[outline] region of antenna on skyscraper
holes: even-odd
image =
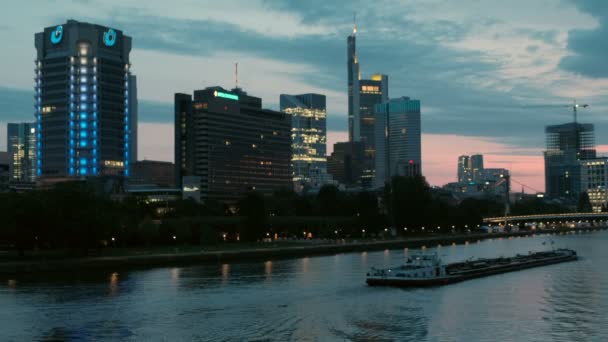
[[[354,12],[353,15],[353,35],[355,35],[357,31],[356,20],[356,12]]]
[[[235,65],[235,88],[238,88],[239,87],[238,80],[238,62],[236,62]]]

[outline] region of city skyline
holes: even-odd
[[[232,86],[232,62],[241,64],[240,81],[243,87],[263,98],[270,108],[278,109],[279,94],[315,92],[328,95],[328,154],[334,141],[347,141],[344,39],[352,31],[352,12],[358,11],[358,54],[364,76],[377,72],[391,74],[391,94],[406,94],[425,102],[422,114],[424,174],[434,186],[454,179],[456,158],[460,155],[475,152],[483,153],[488,163],[512,169],[513,177],[536,188],[544,188],[542,160],[544,126],[571,121],[567,109],[523,108],[529,104],[564,103],[575,97],[593,105],[580,115],[580,121],[596,124],[599,155],[606,150],[605,125],[600,118],[607,104],[599,99],[608,89],[605,66],[591,63],[605,52],[592,51],[594,32],[599,43],[607,11],[602,2],[587,2],[583,5],[567,1],[536,4],[521,3],[522,12],[533,13],[536,6],[546,14],[531,27],[528,15],[519,18],[496,3],[483,5],[477,9],[470,3],[459,4],[463,9],[430,11],[434,8],[453,9],[451,4],[413,2],[400,8],[372,7],[357,2],[343,8],[338,4],[298,8],[304,4],[271,6],[267,3],[246,3],[262,15],[277,15],[278,20],[262,23],[263,16],[252,21],[229,11],[228,5],[215,4],[208,15],[187,14],[188,5],[166,12],[155,1],[147,4],[147,10],[139,14],[135,3],[111,2],[93,18],[83,5],[59,6],[61,13],[44,4],[35,7],[31,18],[17,22],[10,13],[20,10],[18,4],[7,9],[0,36],[14,46],[7,54],[0,87],[0,126],[4,130],[7,122],[32,121],[31,60],[34,54],[30,35],[40,28],[64,22],[68,18],[121,28],[134,39],[134,71],[139,76],[140,108],[140,158],[172,160],[172,92],[219,84],[228,88]],[[298,55],[268,49],[269,44],[290,48],[292,44],[307,44],[315,53]],[[147,34],[150,18],[158,19],[164,34]],[[214,24],[201,31],[186,29],[198,21]],[[397,26],[391,30],[374,19],[381,15]],[[199,44],[190,44],[190,39],[205,37]],[[475,11],[486,13],[484,20],[475,15]],[[0,141],[5,141],[5,131],[0,131]],[[202,51],[213,46],[213,53]],[[392,44],[390,51],[381,47]],[[385,16],[389,9],[395,15]]]

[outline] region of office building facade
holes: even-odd
[[[0,192],[3,192],[8,190],[9,189],[10,169],[10,160],[9,153],[7,152],[0,152]]]
[[[466,155],[461,155],[463,156],[459,156],[458,161],[457,175],[458,183],[472,182],[473,180],[470,168],[470,156]]]
[[[341,142],[334,144],[332,153],[327,160],[328,173],[332,176],[335,181],[348,187],[357,187],[361,186],[363,171],[365,160],[363,144],[360,142],[354,142]]]
[[[327,179],[326,134],[327,130],[326,125],[326,99],[325,95],[313,94],[291,95],[282,94],[280,97],[280,107],[281,111],[291,116],[292,162],[293,177],[294,185],[296,190],[308,187],[312,187],[316,188],[322,186]]]
[[[146,160],[138,161],[133,164],[133,173],[130,179],[130,184],[145,184],[167,188],[173,188],[175,185],[175,167],[174,163],[164,161]]]
[[[375,106],[375,146],[376,150],[375,163],[375,176],[374,187],[383,187],[385,182],[389,182],[392,176],[416,176],[421,175],[421,120],[420,101],[411,99],[407,97],[401,97]]]
[[[597,212],[608,211],[608,158],[597,158],[595,159],[589,159],[580,161],[581,175],[581,192],[587,192],[592,209],[593,212]]]
[[[470,156],[469,163],[470,161],[469,169],[470,173],[472,176],[473,181],[479,182],[481,179],[484,168],[483,155],[479,154],[475,154]]]
[[[291,153],[291,116],[285,113],[264,109],[260,98],[250,96],[239,88],[228,91],[220,87],[211,87],[201,90],[194,91],[194,95],[184,94],[175,94],[175,173],[178,186],[183,188],[184,177],[200,177],[200,192],[201,200],[213,199],[228,202],[236,202],[248,191],[254,190],[263,193],[271,193],[279,188],[292,188]]]
[[[129,98],[128,102],[129,128],[130,133],[129,138],[129,147],[128,151],[129,155],[130,165],[134,165],[138,160],[138,115],[139,111],[138,109],[137,86],[137,80],[136,75],[130,74],[129,79],[128,85],[129,87],[128,92]]]
[[[7,128],[7,145],[9,160],[9,180],[12,182],[26,182],[33,183],[36,179],[36,123],[8,123]]]
[[[35,45],[37,52],[35,75],[36,156],[36,175],[43,178],[63,178],[99,176],[129,177],[131,154],[133,143],[133,118],[130,112],[133,96],[130,92],[131,68],[129,57],[132,39],[119,30],[98,25],[69,20],[65,24],[49,27],[35,35]]]
[[[590,124],[573,123],[566,124],[547,126],[545,130],[546,134],[546,151],[544,152],[545,166],[545,174],[546,196],[553,198],[564,197],[579,197],[581,190],[581,172],[580,161],[583,160],[596,158],[596,154],[594,138],[594,126]]]

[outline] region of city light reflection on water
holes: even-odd
[[[478,279],[443,287],[426,289],[369,288],[363,280],[369,267],[386,267],[398,265],[415,249],[352,253],[315,257],[129,271],[96,273],[33,275],[6,279],[0,289],[0,325],[5,340],[77,339],[92,340],[112,339],[117,340],[341,340],[464,341],[492,340],[501,341],[608,341],[608,250],[604,248],[608,240],[608,232],[552,235],[556,247],[565,246],[579,250],[582,258],[578,261]],[[506,256],[545,248],[546,235],[531,238],[496,239],[468,245],[453,245],[436,248],[427,248],[427,252],[437,251],[448,262],[475,257]]]

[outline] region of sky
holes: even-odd
[[[340,0],[279,1],[275,0],[175,0],[169,3],[158,0],[4,0],[0,18],[1,59],[0,68],[0,150],[6,150],[6,122],[33,121],[34,33],[72,19],[118,28],[133,38],[132,71],[138,76],[139,116],[139,158],[173,161],[173,94],[218,85],[228,88],[234,87],[234,63],[239,62],[239,85],[251,94],[262,98],[265,107],[278,110],[279,94],[319,93],[327,95],[328,117],[328,152],[334,142],[347,140],[346,38],[352,31],[353,13],[357,13],[357,50],[363,79],[374,73],[389,74],[389,97],[407,96],[422,100],[423,173],[433,186],[455,181],[458,155],[484,153],[486,167],[504,167],[511,170],[512,179],[528,186],[527,192],[544,191],[544,126],[572,121],[572,112],[565,106],[574,100],[591,105],[579,113],[579,121],[594,123],[599,152],[608,153],[608,62],[608,0],[458,0],[378,0],[374,1]]]

